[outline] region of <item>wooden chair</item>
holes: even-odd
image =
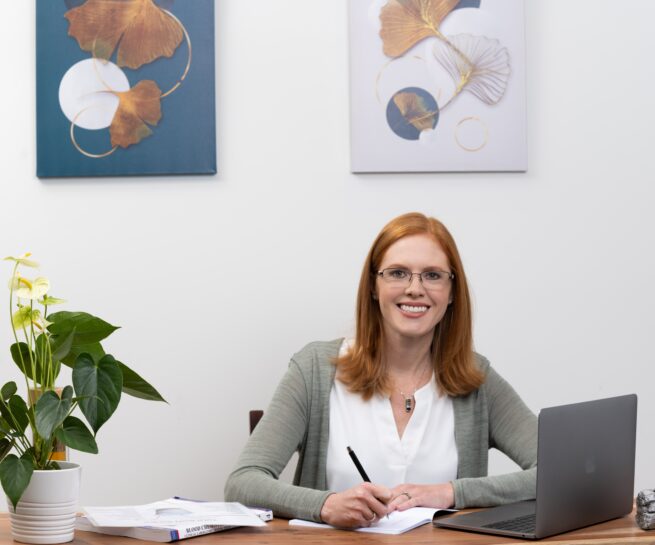
[[[252,410],[250,411],[249,412],[249,416],[250,434],[252,434],[255,428],[259,422],[263,415],[263,410]]]

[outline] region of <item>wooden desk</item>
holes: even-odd
[[[180,542],[192,545],[233,545],[237,544],[276,545],[297,544],[308,545],[339,544],[341,545],[405,543],[415,545],[519,545],[531,541],[498,537],[437,528],[427,525],[398,536],[369,534],[348,531],[298,528],[290,528],[286,520],[277,519],[268,523],[265,528],[241,528],[194,538]],[[603,545],[624,544],[655,545],[655,531],[645,532],[635,524],[634,513],[623,518],[539,541],[536,543],[555,543],[559,545]],[[77,532],[73,545],[136,545],[148,542],[121,537],[114,537],[88,532]],[[1,514],[0,519],[0,545],[15,545],[11,537],[10,526],[7,514]]]

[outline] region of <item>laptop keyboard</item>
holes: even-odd
[[[525,533],[534,533],[536,526],[536,514],[531,514],[503,521],[492,523],[484,526],[485,528],[494,529],[513,531]]]

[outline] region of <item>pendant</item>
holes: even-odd
[[[410,413],[412,410],[412,406],[413,402],[412,401],[412,397],[406,397],[405,400],[405,411],[406,413]]]

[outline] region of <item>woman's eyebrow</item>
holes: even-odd
[[[434,271],[432,270],[447,271],[451,268],[449,266],[433,265],[429,265],[422,268],[421,271]],[[394,264],[390,264],[383,267],[378,270],[389,269],[394,269],[398,268],[407,270],[411,272],[411,267],[403,264],[395,263]]]

